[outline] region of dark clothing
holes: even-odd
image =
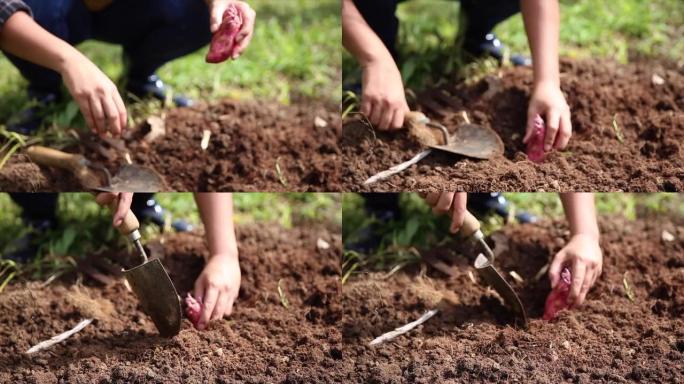
[[[24,0],[25,5],[29,7],[36,22],[51,33],[73,45],[92,39],[122,45],[127,65],[129,79],[143,82],[159,68],[167,62],[188,54],[208,44],[211,38],[209,27],[209,11],[205,2],[197,0],[117,0],[101,11],[91,12],[81,0]],[[61,79],[58,73],[6,53],[7,56],[29,82],[29,90],[47,92],[55,92],[59,90]],[[0,4],[11,3],[16,1],[0,0]]]
[[[31,16],[31,10],[23,1],[19,0],[0,0],[0,30],[8,19],[17,12],[22,11],[26,12]]]
[[[460,0],[461,7],[466,25],[462,25],[466,48],[470,45],[478,44],[482,42],[487,34],[491,32],[496,25],[520,11],[520,0]],[[406,0],[353,0],[357,8],[371,28],[383,42],[396,60],[397,58],[396,43],[399,27],[399,21],[396,15],[397,6]]]

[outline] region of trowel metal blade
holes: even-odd
[[[159,259],[154,259],[128,270],[124,270],[123,273],[140,302],[144,312],[151,317],[161,336],[166,337],[171,337],[179,333],[181,326],[181,307],[178,294],[169,276],[165,270]]]
[[[528,329],[528,318],[524,307],[520,299],[513,289],[498,271],[483,254],[479,254],[476,259],[474,265],[479,274],[504,300],[510,307],[518,319],[522,321],[523,328]]]
[[[504,151],[504,147],[503,142],[497,133],[490,128],[484,126],[473,124],[465,124],[458,127],[455,133],[449,139],[449,144],[445,145],[435,145],[429,147],[438,150],[479,159],[489,159],[503,155]]]
[[[165,189],[165,183],[162,177],[158,173],[151,169],[135,165],[124,165],[112,179],[110,185],[97,189],[101,191],[112,192],[158,192]]]

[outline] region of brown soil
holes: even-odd
[[[335,326],[341,317],[339,267],[341,240],[338,229],[333,231],[316,226],[303,229],[286,230],[273,227],[251,227],[238,228],[242,276],[240,295],[233,314],[229,319],[211,324],[208,330],[201,332],[194,329],[188,320],[184,320],[180,334],[170,339],[159,338],[153,324],[140,310],[136,298],[126,290],[120,278],[104,287],[86,279],[86,285],[54,284],[42,289],[38,282],[10,285],[0,297],[0,383],[46,383],[69,382],[77,383],[143,382],[147,383],[330,382],[340,376],[342,352],[340,330]],[[166,237],[164,245],[153,247],[161,257],[181,296],[191,289],[194,279],[201,270],[205,248],[201,235],[186,234]],[[95,322],[65,342],[31,356],[22,353],[36,343],[71,328],[82,319],[94,316]],[[289,303],[289,309],[281,304],[277,287],[279,282]],[[319,250],[316,245],[318,237],[332,244],[329,250]]]
[[[505,144],[505,153],[503,157],[486,161],[465,159],[442,153],[434,153],[404,172],[367,187],[362,184],[368,177],[409,159],[422,150],[404,131],[392,133],[374,131],[358,121],[345,122],[341,142],[344,167],[342,180],[345,190],[402,191],[410,190],[521,191],[684,191],[684,85],[684,69],[667,69],[663,65],[651,62],[623,65],[602,61],[563,61],[561,68],[562,87],[572,112],[573,136],[566,151],[551,153],[542,165],[527,160],[522,141],[532,77],[531,68],[515,68],[503,70],[500,78],[489,77],[473,85],[457,84],[426,91],[418,96],[419,107],[432,118],[452,128],[463,122],[460,112],[466,110],[472,122],[489,126],[500,134]],[[666,81],[663,85],[655,85],[652,79],[655,73]],[[616,114],[621,141],[612,123]]]
[[[569,233],[562,223],[546,223],[509,226],[497,235],[496,247],[501,251],[496,264],[504,273],[514,270],[524,278],[524,283],[513,283],[532,319],[528,331],[511,326],[509,315],[498,299],[468,278],[469,260],[460,254],[472,254],[466,246],[450,245],[424,252],[424,256],[439,256],[452,259],[457,271],[451,278],[430,268],[399,273],[390,278],[371,273],[351,279],[343,287],[344,312],[342,329],[346,358],[355,361],[356,369],[347,379],[352,382],[398,383],[473,382],[670,382],[684,382],[684,219],[672,222],[662,218],[629,222],[622,219],[602,221],[603,275],[589,294],[583,309],[562,312],[553,323],[541,320],[545,298],[550,289],[546,275],[536,282],[533,277],[563,245]],[[416,329],[389,342],[373,347],[367,345],[374,337],[416,319],[427,310],[439,307],[440,313]],[[628,300],[623,287],[624,275],[636,296],[635,303]],[[667,243],[660,239],[663,229],[676,236],[676,240]]]
[[[338,140],[341,128],[340,113],[333,107],[323,107],[308,105],[283,106],[263,103],[240,103],[225,101],[215,105],[170,110],[165,119],[166,134],[149,144],[142,141],[143,130],[131,130],[124,142],[111,140],[103,145],[101,141],[91,137],[83,139],[80,147],[68,148],[68,152],[86,153],[88,158],[104,165],[114,174],[124,162],[121,153],[131,152],[133,163],[150,167],[163,176],[170,190],[177,191],[337,191],[340,169]],[[0,191],[82,191],[78,182],[66,172],[42,168],[32,164],[26,156],[19,155],[12,158],[0,172]],[[202,152],[200,146],[204,128],[213,132],[207,150]],[[317,127],[314,122],[317,116],[327,123],[327,127]]]

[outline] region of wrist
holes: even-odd
[[[585,230],[576,232],[572,234],[572,238],[579,238],[586,239],[597,242],[599,241],[600,235],[598,229],[594,230]]]
[[[536,76],[533,83],[533,87],[534,89],[545,88],[560,88],[560,79],[557,77],[550,76],[552,77],[548,77],[536,78]]]
[[[69,46],[69,47],[60,51],[57,55],[56,66],[54,70],[62,75],[74,66],[78,61],[82,59],[81,53],[76,50]]]

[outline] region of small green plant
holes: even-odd
[[[15,262],[11,260],[0,259],[0,294],[10,281],[16,276],[17,272],[17,266]]]
[[[5,164],[14,153],[20,148],[27,144],[25,138],[21,135],[14,132],[7,131],[4,127],[0,127],[0,135],[5,139],[5,143],[0,148],[0,169],[2,169]]]

